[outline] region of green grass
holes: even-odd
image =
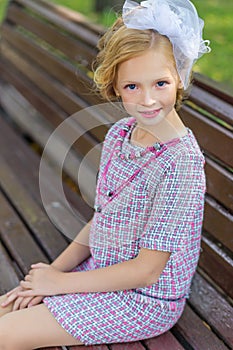
[[[223,82],[228,86],[233,87],[233,70],[231,62],[233,58],[233,0],[193,0],[193,2],[196,6],[200,15],[205,21],[205,26],[204,35],[205,39],[209,39],[211,42],[212,53],[203,56],[198,62],[195,67],[196,70],[218,81]]]
[[[197,63],[193,69],[213,79],[223,83],[233,89],[233,71],[231,61],[233,58],[233,0],[193,0],[193,2],[197,8],[200,16],[205,20],[204,38],[211,41],[212,52],[203,56]],[[96,15],[93,10],[94,0],[49,0],[52,2],[66,6],[81,12],[90,18],[92,21],[101,23],[105,26],[110,26],[116,17],[115,13],[109,9],[102,15]],[[0,18],[1,18],[7,1],[5,0],[0,0]]]
[[[0,0],[0,21],[1,21],[4,15],[7,4],[7,0]]]

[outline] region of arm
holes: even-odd
[[[54,261],[51,265],[57,269],[63,272],[67,272],[72,270],[74,268],[80,264],[90,256],[89,239],[89,234],[92,220],[86,224],[80,232],[75,239]]]
[[[155,251],[142,248],[139,254],[136,258],[117,264],[107,267],[89,271],[65,273],[57,270],[50,266],[45,264],[40,264],[34,265],[26,281],[21,282],[22,287],[29,290],[20,293],[21,296],[32,296],[36,294],[49,295],[88,292],[104,292],[138,288],[148,286],[154,283],[156,283],[170,256],[170,252]]]

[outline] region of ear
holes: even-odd
[[[116,97],[120,97],[120,95],[117,89],[114,88],[114,89],[116,96]]]
[[[184,87],[183,83],[180,79],[179,81],[177,89],[178,88],[179,89],[183,89]]]

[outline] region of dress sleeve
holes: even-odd
[[[141,248],[172,252],[180,250],[187,240],[193,235],[192,240],[197,234],[197,226],[201,232],[203,214],[205,186],[204,159],[203,155],[189,154],[181,154],[172,163],[156,189],[151,211],[147,222],[139,243]],[[198,233],[200,239],[200,231]]]

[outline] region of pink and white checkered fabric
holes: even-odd
[[[86,344],[94,344],[133,341],[152,337],[160,334],[171,328],[176,323],[182,312],[189,293],[191,281],[197,265],[200,251],[200,241],[203,216],[205,185],[204,159],[192,131],[188,130],[188,134],[180,139],[177,143],[168,144],[166,150],[142,169],[138,176],[125,186],[116,198],[109,202],[108,192],[117,188],[139,169],[145,162],[153,156],[151,152],[136,160],[128,160],[113,156],[105,181],[100,181],[100,190],[96,195],[95,204],[103,208],[101,212],[95,213],[90,235],[91,258],[80,266],[77,270],[84,270],[100,268],[132,259],[137,256],[141,248],[172,252],[170,258],[157,283],[145,288],[138,288],[133,290],[102,293],[83,293],[49,297],[45,298],[44,302],[57,320],[69,333]],[[100,180],[118,137],[119,132],[126,123],[128,119],[122,119],[109,130],[103,146],[99,176]],[[140,147],[130,144],[130,132],[123,142],[122,149],[123,153],[138,151]]]

